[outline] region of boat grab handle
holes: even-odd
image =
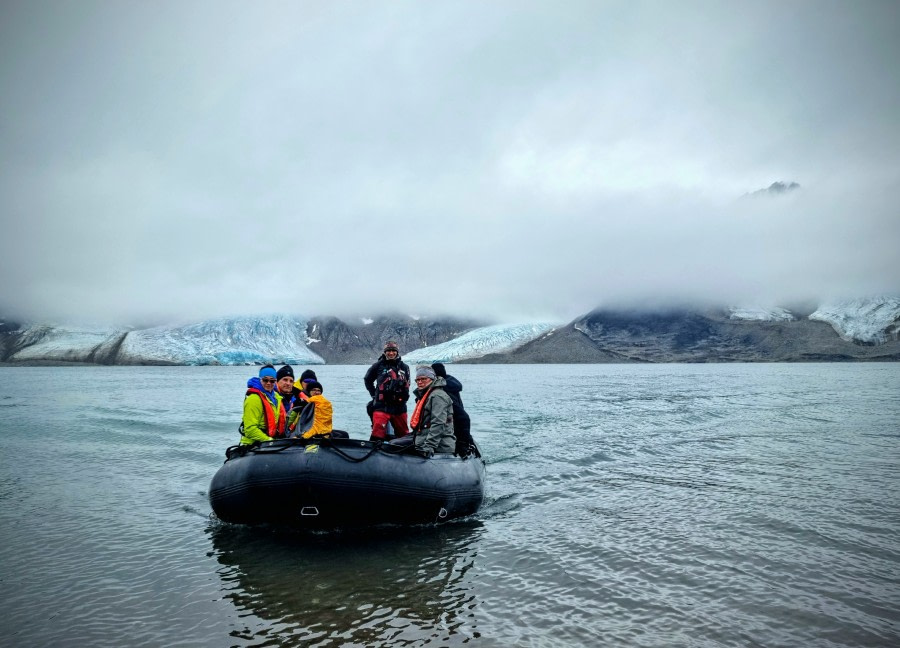
[[[309,506],[307,507],[303,507],[300,512],[301,516],[317,516],[319,513],[317,508],[313,506]]]

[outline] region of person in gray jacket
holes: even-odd
[[[455,453],[456,443],[453,422],[453,402],[445,390],[446,384],[445,378],[437,377],[431,366],[421,365],[416,368],[415,391],[416,405],[410,423],[414,436],[415,451],[425,457],[430,457],[437,453]]]

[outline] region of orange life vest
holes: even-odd
[[[432,385],[428,389],[416,405],[410,420],[410,428],[417,432],[422,413],[422,409],[432,390]]]
[[[279,415],[277,424],[275,420],[275,413],[274,408],[265,393],[260,390],[253,388],[249,388],[245,395],[255,394],[259,396],[262,402],[266,420],[266,433],[270,436],[274,438],[284,437],[286,417],[286,413],[282,403],[279,401]]]

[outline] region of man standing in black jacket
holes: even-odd
[[[383,354],[366,372],[364,382],[371,397],[372,421],[373,426],[370,440],[374,441],[387,439],[387,426],[389,422],[398,438],[408,434],[407,411],[406,403],[410,394],[410,370],[400,357],[398,343],[388,340],[383,347]]]

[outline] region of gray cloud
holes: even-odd
[[[900,183],[900,87],[894,62],[900,59],[900,12],[894,2],[832,3],[791,3],[520,3],[220,3],[5,3],[0,10],[0,73],[5,107],[0,129],[1,310],[21,316],[141,321],[280,311],[307,313],[454,312],[500,318],[574,316],[602,303],[641,299],[780,302],[900,291],[900,220],[894,203]],[[773,200],[740,198],[776,180],[798,181],[803,189]]]

